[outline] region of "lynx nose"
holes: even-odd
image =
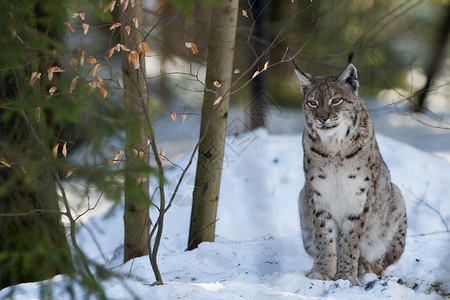
[[[319,115],[317,119],[318,119],[318,120],[321,124],[325,124],[325,123],[328,119],[328,115]]]

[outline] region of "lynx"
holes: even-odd
[[[358,276],[371,272],[380,275],[385,268],[398,260],[404,251],[407,224],[404,200],[398,187],[391,182],[390,173],[379,152],[369,111],[365,103],[358,95],[359,84],[356,70],[349,55],[349,63],[339,76],[314,76],[299,70],[294,61],[296,75],[300,80],[303,97],[303,113],[305,126],[302,139],[304,154],[304,162],[305,184],[299,195],[299,209],[303,242],[306,252],[314,258],[313,268],[306,274],[310,279],[329,280],[347,279],[354,285],[361,285]]]

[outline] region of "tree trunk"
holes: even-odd
[[[38,83],[32,88],[27,84],[30,74],[28,66],[31,62],[39,61],[40,72],[44,73],[49,67],[49,61],[44,58],[53,49],[50,43],[55,41],[61,36],[56,29],[63,23],[60,17],[66,18],[64,7],[54,1],[48,6],[37,4],[30,11],[20,11],[24,6],[29,10],[29,5],[18,6],[17,10],[8,9],[15,16],[20,15],[22,24],[16,25],[17,32],[25,27],[37,35],[44,34],[50,39],[31,49],[21,50],[22,56],[10,54],[18,52],[16,40],[8,35],[4,35],[3,43],[4,51],[1,58],[3,71],[0,76],[0,154],[7,163],[0,164],[0,289],[19,283],[46,280],[58,274],[65,274],[73,272],[72,258],[61,219],[55,183],[52,173],[54,160],[50,157],[49,144],[54,145],[54,134],[49,134],[57,125],[47,125],[44,119],[40,124],[32,120],[33,112],[37,105],[48,100],[40,96],[47,93],[48,87],[44,85],[40,88]],[[56,18],[50,18],[46,7],[52,7],[52,13],[56,14]],[[1,4],[0,9],[7,10]]]
[[[206,81],[206,88],[210,89],[214,88],[215,93],[211,92],[205,92],[202,110],[200,137],[207,134],[199,147],[195,185],[193,193],[193,200],[188,249],[195,249],[202,241],[214,241],[216,218],[225,143],[228,111],[228,98],[221,103],[211,120],[209,120],[215,108],[214,103],[218,96],[223,96],[229,89],[231,85],[238,9],[238,0],[216,1],[212,8],[208,51]],[[214,81],[218,81],[222,85],[215,88]]]
[[[266,73],[264,72],[253,78],[250,84],[252,97],[249,108],[249,126],[251,130],[261,127],[265,127],[265,120],[267,113],[267,104],[265,98],[266,77]],[[264,43],[267,39],[267,34],[268,26],[267,17],[268,13],[267,1],[259,0],[255,0],[251,10],[252,15],[255,20],[254,22],[252,35],[253,37],[253,51],[250,52],[259,56],[263,52],[266,47]],[[267,60],[267,56],[261,58],[259,65],[259,70],[263,70],[263,65]],[[254,55],[253,55],[251,59],[255,59]]]
[[[434,51],[432,55],[430,63],[426,71],[426,76],[427,80],[425,85],[419,92],[418,100],[417,104],[413,108],[414,111],[423,111],[425,103],[428,93],[428,91],[431,86],[432,81],[439,70],[440,64],[442,60],[444,53],[445,48],[449,38],[450,28],[450,4],[448,4],[446,8],[446,13],[440,28],[438,32],[438,37],[434,45],[433,49]]]
[[[148,240],[150,224],[149,213],[149,159],[150,155],[147,143],[148,139],[145,130],[145,117],[144,110],[148,108],[147,104],[148,98],[145,76],[145,56],[141,53],[139,59],[140,66],[136,70],[134,63],[129,61],[130,52],[122,51],[122,65],[124,96],[124,108],[127,115],[125,155],[125,201],[124,224],[125,228],[124,245],[124,261],[148,254]],[[142,33],[143,13],[142,0],[134,0],[134,7],[129,6],[124,12],[119,7],[118,20],[121,24],[120,29],[120,43],[139,54],[139,46],[144,38]],[[139,29],[135,28],[134,17],[138,19]],[[125,29],[127,25],[131,27],[129,36]],[[145,155],[135,155],[136,151]]]

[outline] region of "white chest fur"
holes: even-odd
[[[311,183],[314,191],[318,192],[315,198],[316,209],[323,209],[330,213],[339,226],[347,216],[354,216],[358,215],[362,212],[366,198],[366,189],[363,176],[354,174],[355,168],[350,165],[346,165],[340,166],[331,164],[317,170],[315,178]]]

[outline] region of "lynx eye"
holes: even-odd
[[[341,99],[337,98],[333,98],[330,102],[332,103],[329,103],[333,106],[339,105],[344,101]]]
[[[314,100],[310,100],[312,101],[308,101],[307,103],[310,107],[315,108],[318,106],[318,102]]]

